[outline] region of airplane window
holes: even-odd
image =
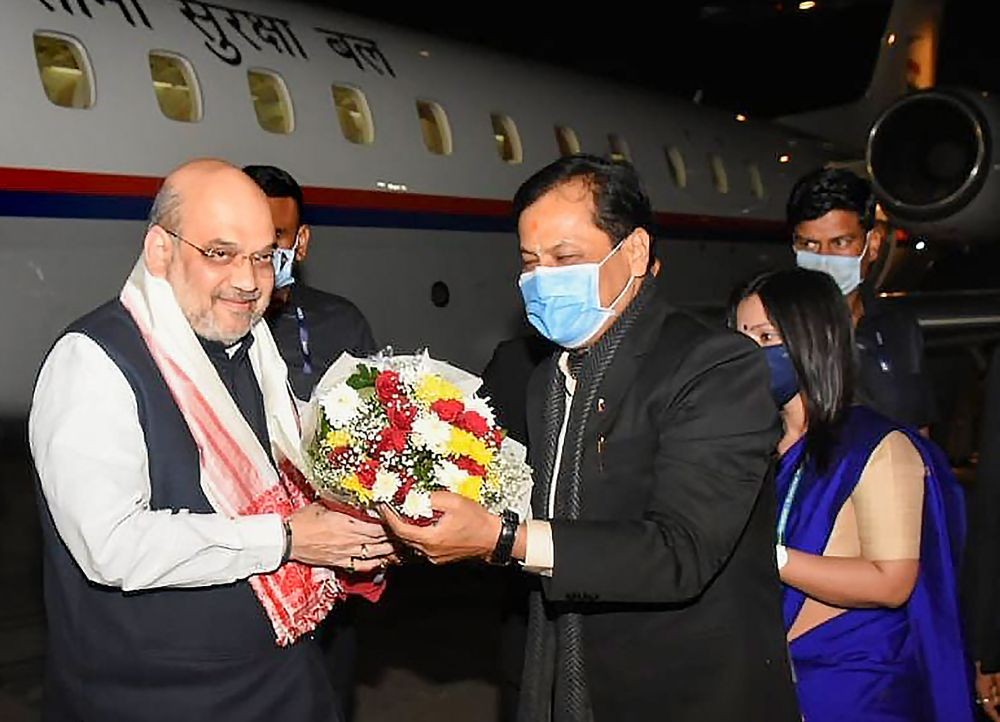
[[[95,101],[94,85],[92,81],[92,71],[83,46],[76,40],[68,36],[37,32],[34,35],[34,46],[40,78],[46,95],[51,102],[61,107],[84,109],[92,107]]]
[[[627,142],[622,136],[615,134],[608,134],[609,148],[609,158],[613,161],[619,162],[622,161],[630,161],[631,157]]]
[[[581,152],[581,147],[577,136],[575,132],[572,128],[564,126],[555,126],[555,133],[560,155],[565,156],[576,154]]]
[[[714,187],[721,194],[725,194],[729,192],[729,187],[728,178],[724,162],[721,156],[712,152],[709,156],[709,163],[712,175]]]
[[[332,85],[333,98],[344,137],[349,141],[356,144],[370,144],[374,142],[374,126],[372,117],[366,97],[359,89],[350,86]]]
[[[250,69],[248,73],[249,88],[255,112],[260,125],[265,131],[281,134],[288,134],[292,132],[294,125],[291,100],[284,82],[276,73],[259,69]]]
[[[202,119],[201,97],[196,76],[192,67],[187,60],[179,56],[160,51],[151,51],[149,55],[149,63],[153,86],[161,112],[169,119],[185,122],[196,122]]]
[[[450,155],[452,151],[452,137],[446,113],[440,105],[431,101],[417,100],[416,104],[424,143],[429,152],[439,155]]]
[[[750,163],[748,166],[749,179],[751,192],[754,197],[760,200],[764,199],[765,195],[765,189],[762,176],[757,163]]]
[[[515,122],[509,116],[493,113],[491,117],[492,125],[498,153],[501,159],[510,164],[520,164],[523,159],[521,143]]]
[[[674,184],[677,188],[683,189],[687,187],[686,165],[682,152],[675,146],[670,146],[666,151],[666,156],[671,177]]]

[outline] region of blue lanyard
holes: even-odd
[[[312,363],[309,345],[309,333],[306,325],[304,311],[296,304],[295,312],[298,328],[299,341],[303,359],[303,372],[306,374],[312,374]]]
[[[800,463],[795,472],[787,494],[784,500],[778,522],[777,533],[777,542],[780,546],[785,544],[785,533],[792,504],[797,493],[803,474],[804,463]]]

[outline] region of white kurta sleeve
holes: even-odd
[[[551,576],[554,565],[554,551],[552,539],[551,526],[548,521],[540,520],[527,520],[526,525],[526,547],[523,568],[526,572],[538,574],[545,576]]]
[[[190,513],[186,510],[150,510],[151,489],[146,448],[133,390],[119,368],[96,342],[82,334],[67,334],[56,343],[42,368],[35,389],[29,421],[29,443],[43,493],[58,532],[77,564],[91,581],[129,591],[160,587],[195,587],[228,583],[258,573],[273,571],[279,564],[284,540],[280,517],[275,514],[231,518],[215,513]]]

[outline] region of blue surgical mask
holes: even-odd
[[[847,295],[856,289],[861,283],[861,262],[868,249],[867,238],[865,246],[860,256],[846,256],[831,254],[821,254],[809,251],[796,250],[796,263],[799,268],[823,272],[829,275],[837,284],[843,295]]]
[[[629,281],[611,304],[607,307],[602,306],[599,292],[600,270],[603,264],[622,247],[623,240],[600,263],[587,263],[556,267],[539,266],[535,270],[521,274],[519,284],[525,304],[528,320],[543,336],[566,348],[575,348],[582,345],[595,334],[607,320],[615,315],[614,306],[631,287],[634,277],[630,277]]]
[[[799,384],[793,363],[784,345],[775,345],[762,348],[770,370],[771,382],[771,394],[779,408],[784,406],[799,392]]]
[[[292,248],[288,249],[280,248],[275,248],[272,259],[274,265],[275,273],[274,289],[278,289],[293,285],[295,281],[292,270],[298,243],[298,235]]]

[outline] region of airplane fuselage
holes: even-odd
[[[315,237],[303,273],[310,284],[351,298],[369,318],[378,342],[406,350],[425,346],[433,354],[479,372],[497,342],[521,329],[517,243],[509,215],[511,195],[526,177],[561,153],[570,137],[584,152],[627,154],[643,177],[657,217],[664,283],[678,305],[719,309],[734,284],[760,268],[791,262],[782,216],[788,189],[797,176],[837,156],[834,147],[776,126],[623,86],[513,59],[306,5],[238,0],[215,4],[184,0],[7,0],[0,9],[0,79],[5,119],[0,141],[0,266],[3,270],[0,325],[5,351],[0,386],[0,416],[20,415],[27,409],[34,375],[47,349],[68,322],[117,293],[139,251],[146,214],[160,179],[174,166],[198,155],[281,166],[305,186],[306,213]],[[190,71],[195,122],[168,118],[154,87],[149,53],[177,60]],[[90,86],[51,100],[65,86],[42,82],[38,37],[76,51]],[[261,76],[284,85],[288,98],[268,107],[282,117],[261,119],[250,88]],[[363,95],[366,112],[344,119],[358,104],[338,107],[335,87]]]

